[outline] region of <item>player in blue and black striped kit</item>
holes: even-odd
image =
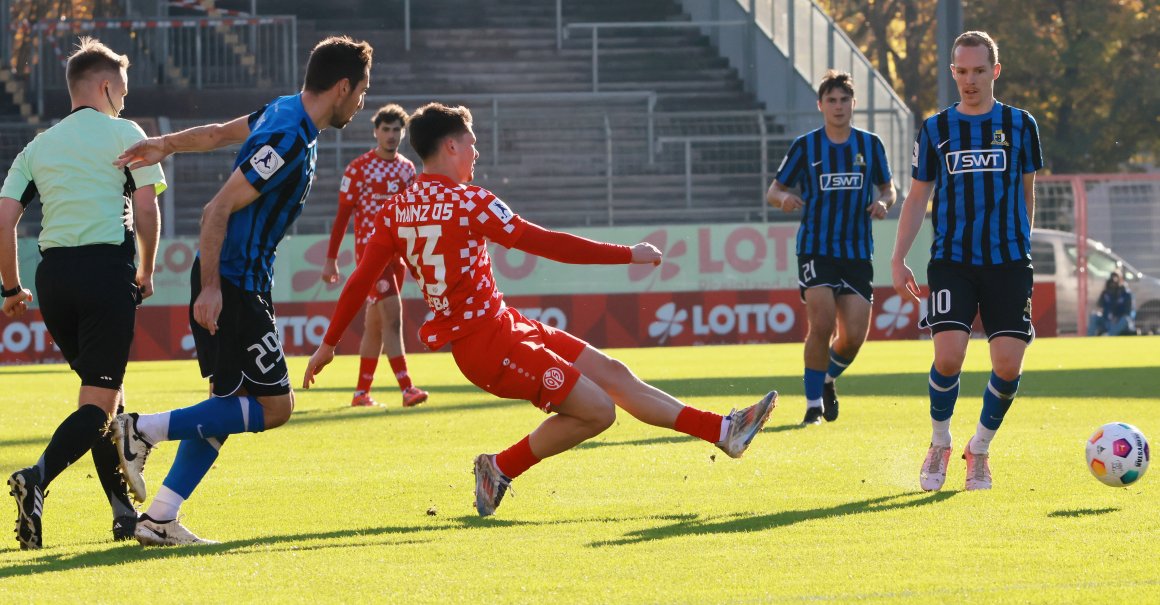
[[[807,407],[802,424],[808,426],[838,419],[838,401],[833,381],[850,365],[867,337],[873,298],[873,243],[871,219],[883,219],[897,198],[881,139],[871,132],[852,127],[851,120],[856,101],[851,75],[831,70],[824,77],[818,91],[818,106],[826,125],[794,139],[767,194],[767,202],[790,213],[805,208],[797,235],[799,287],[807,312],[809,327],[804,349],[804,382]],[[800,196],[791,191],[791,187],[800,187]]]
[[[175,462],[150,506],[138,520],[135,536],[143,545],[172,545],[206,543],[177,521],[178,510],[209,471],[228,435],[273,429],[287,422],[295,404],[270,296],[276,247],[301,211],[314,177],[318,133],[324,127],[343,128],[363,106],[372,58],[371,45],[344,37],[331,37],[318,44],[311,53],[302,92],[278,98],[259,111],[224,124],[199,127],[145,141],[127,150],[120,161],[129,164],[158,162],[175,151],[206,151],[242,142],[231,176],[203,211],[198,257],[191,271],[190,321],[202,374],[211,381],[211,398],[190,407],[150,415],[124,414],[115,417],[114,430],[124,476],[137,499],[145,499],[144,461],[152,447],[161,441],[180,440]]]
[[[962,101],[923,121],[914,146],[912,187],[904,203],[892,262],[893,284],[900,295],[919,298],[919,289],[905,260],[924,218],[927,201],[933,193],[932,219],[934,234],[928,271],[929,296],[926,322],[933,335],[935,358],[928,377],[933,437],[920,473],[920,487],[928,491],[942,488],[951,451],[950,421],[959,390],[959,378],[975,316],[980,316],[989,341],[993,372],[983,395],[983,407],[975,433],[963,451],[967,466],[966,490],[990,489],[989,445],[1017,393],[1025,352],[1034,335],[1031,317],[1032,275],[1030,241],[1035,206],[1034,173],[1044,166],[1036,122],[1028,112],[996,101],[993,86],[1001,71],[997,46],[986,32],[971,31],[958,36],[952,48],[952,72]]]

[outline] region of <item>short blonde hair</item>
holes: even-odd
[[[85,36],[79,39],[77,50],[67,59],[66,74],[66,79],[69,90],[73,91],[78,83],[92,73],[108,71],[116,72],[129,67],[130,62],[127,56],[118,54],[95,38]]]
[[[996,65],[999,61],[999,50],[997,44],[986,32],[980,31],[968,31],[958,36],[953,45],[951,51],[951,56],[954,57],[954,52],[959,46],[972,47],[984,46],[988,51],[988,57],[991,65]]]

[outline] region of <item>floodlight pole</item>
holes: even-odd
[[[951,48],[956,37],[964,31],[963,26],[962,0],[938,0],[936,11],[936,31],[938,63],[936,67],[938,91],[938,109],[946,108],[958,98],[952,80],[949,66],[952,62]]]

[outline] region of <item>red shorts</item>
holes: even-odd
[[[572,365],[587,346],[586,342],[566,332],[527,318],[509,306],[490,325],[452,342],[452,355],[463,374],[474,384],[497,397],[528,400],[545,412],[552,412],[552,406],[561,403],[568,395],[580,377],[580,372]]]
[[[406,271],[406,266],[401,256],[397,256],[387,264],[379,278],[375,281],[367,298],[367,303],[373,305],[386,298],[399,295]],[[356,260],[362,257],[362,248],[358,247],[356,251]]]

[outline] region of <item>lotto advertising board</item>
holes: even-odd
[[[490,248],[497,281],[509,304],[533,319],[567,330],[599,347],[624,347],[802,341],[806,330],[805,309],[799,298],[794,247],[795,223],[694,226],[587,228],[573,231],[585,237],[623,243],[650,241],[666,254],[661,266],[566,266],[496,246]],[[326,236],[298,236],[285,239],[279,250],[273,294],[281,339],[288,355],[311,354],[323,336],[342,285],[323,284],[319,277],[327,246]],[[159,250],[155,283],[156,294],[140,308],[132,359],[181,359],[195,356],[188,324],[189,273],[196,242],[192,239],[165,240]],[[912,339],[921,336],[916,324],[923,310],[918,302],[901,298],[890,288],[888,258],[896,223],[876,222],[875,297],[870,339]],[[20,321],[0,317],[0,364],[61,361],[35,305]],[[404,289],[406,346],[409,352],[423,351],[415,332],[428,313],[415,284],[409,277]],[[1032,308],[1038,335],[1047,337],[1056,333],[1054,285],[1037,283]],[[21,240],[21,270],[24,283],[32,283],[38,257],[33,240]],[[924,276],[929,234],[925,230],[909,260],[921,283]],[[339,347],[339,354],[356,354],[362,321],[357,318]],[[349,236],[338,260],[344,277],[354,269]]]

